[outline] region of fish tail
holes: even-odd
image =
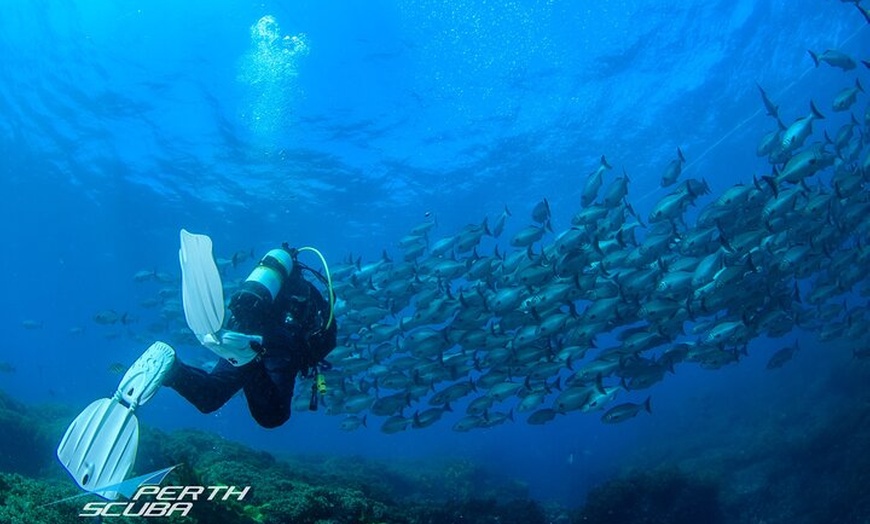
[[[644,402],[643,407],[647,412],[651,414],[652,413],[651,408],[651,398],[649,395]]]
[[[779,172],[775,165],[773,169],[774,176],[768,176],[766,175],[762,176],[762,179],[770,188],[774,195],[774,198],[778,198],[779,193],[779,189],[775,177],[779,175]]]
[[[602,155],[600,159],[600,164],[607,169],[612,169],[612,167],[607,161],[605,157],[605,155]]]
[[[824,119],[825,117],[815,106],[813,101],[811,99],[810,105],[812,116],[817,119]]]
[[[595,378],[595,386],[596,390],[600,392],[602,395],[606,395],[606,391],[603,385],[602,374],[598,373]]]
[[[819,66],[819,62],[818,55],[811,50],[807,50],[812,59],[814,63],[814,66],[817,67]]]

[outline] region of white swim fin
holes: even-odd
[[[115,485],[123,481],[130,472],[135,462],[138,446],[138,421],[130,407],[122,405],[117,399],[104,398],[91,403],[70,425],[61,441],[57,450],[57,457],[80,487],[108,499],[118,498],[115,491],[101,491],[102,487]]]
[[[155,342],[137,360],[124,375],[113,398],[100,399],[90,404],[69,426],[57,449],[57,457],[81,488],[109,499],[117,498],[118,492],[110,488],[123,482],[134,466],[138,448],[138,421],[134,413],[138,406],[148,401],[156,392],[175,361],[174,349],[162,342]]]
[[[200,340],[210,335],[214,338],[223,325],[225,312],[224,299],[221,278],[212,254],[212,241],[207,235],[193,234],[183,229],[180,232],[181,246],[179,252],[179,257],[182,273],[182,295],[184,312],[189,327]]]
[[[221,278],[213,257],[211,240],[207,235],[193,234],[183,229],[180,231],[181,245],[179,256],[182,272],[182,296],[185,315],[188,325],[202,345],[236,366],[244,365],[257,357],[258,353],[252,349],[251,342],[262,343],[262,337],[225,330],[221,330],[225,317],[224,300]]]

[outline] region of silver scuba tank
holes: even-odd
[[[263,257],[231,298],[229,308],[233,316],[232,321],[235,325],[231,329],[249,334],[262,334],[262,329],[269,313],[269,309],[279,293],[284,282],[292,273],[294,266],[293,256],[286,250],[280,248],[271,250]]]

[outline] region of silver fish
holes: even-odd
[[[812,124],[814,120],[825,118],[823,114],[817,109],[811,100],[810,105],[811,112],[806,116],[798,119],[786,129],[783,134],[781,146],[782,150],[786,152],[796,149],[802,146],[807,137],[812,133]]]
[[[822,61],[834,67],[849,71],[856,67],[856,62],[849,56],[841,51],[829,49],[821,53],[817,53],[810,50],[807,50],[814,63],[815,67],[819,66]]]
[[[647,397],[643,404],[626,403],[615,406],[611,408],[602,415],[601,420],[606,423],[618,423],[623,422],[632,418],[642,411],[646,411],[651,414],[650,397]]]

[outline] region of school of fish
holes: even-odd
[[[756,154],[769,159],[770,172],[712,195],[706,180],[684,177],[686,158],[681,148],[661,173],[661,186],[670,190],[642,217],[630,205],[628,174],[616,174],[604,155],[580,184],[579,204],[568,229],[553,230],[549,201],[543,199],[533,206],[529,223],[510,235],[505,233],[512,212],[505,208],[493,222],[487,218],[446,236],[436,235],[436,221],[425,220],[397,242],[399,252],[368,263],[351,259],[332,268],[340,343],[328,358],[333,368],[324,372],[327,386],[321,404],[327,413],[341,416],[340,428],[351,431],[376,423],[385,434],[444,423],[461,432],[522,420],[541,425],[572,413],[596,413],[604,423],[620,423],[652,410],[649,390],[685,365],[716,369],[739,362],[755,338],[787,339],[779,350],[764,356],[771,371],[786,364],[798,351],[797,330],[814,333],[820,341],[845,341],[855,358],[870,358],[870,244],[870,153],[870,109],[859,76],[870,68],[838,50],[809,51],[815,66],[843,69],[843,88],[828,107],[806,100],[810,110],[785,125],[778,105],[758,86],[772,129],[759,141]],[[184,326],[177,275],[141,270],[133,279],[169,284],[141,306],[160,309],[160,318],[148,330],[170,336],[175,344],[196,343]],[[126,324],[136,317],[107,310],[93,316],[97,324]],[[255,255],[247,249],[217,262],[221,268],[242,267]],[[311,383],[299,385],[294,411],[309,410]],[[826,111],[852,111],[848,121],[836,128],[826,128]],[[859,118],[854,111],[861,102],[866,108]]]

